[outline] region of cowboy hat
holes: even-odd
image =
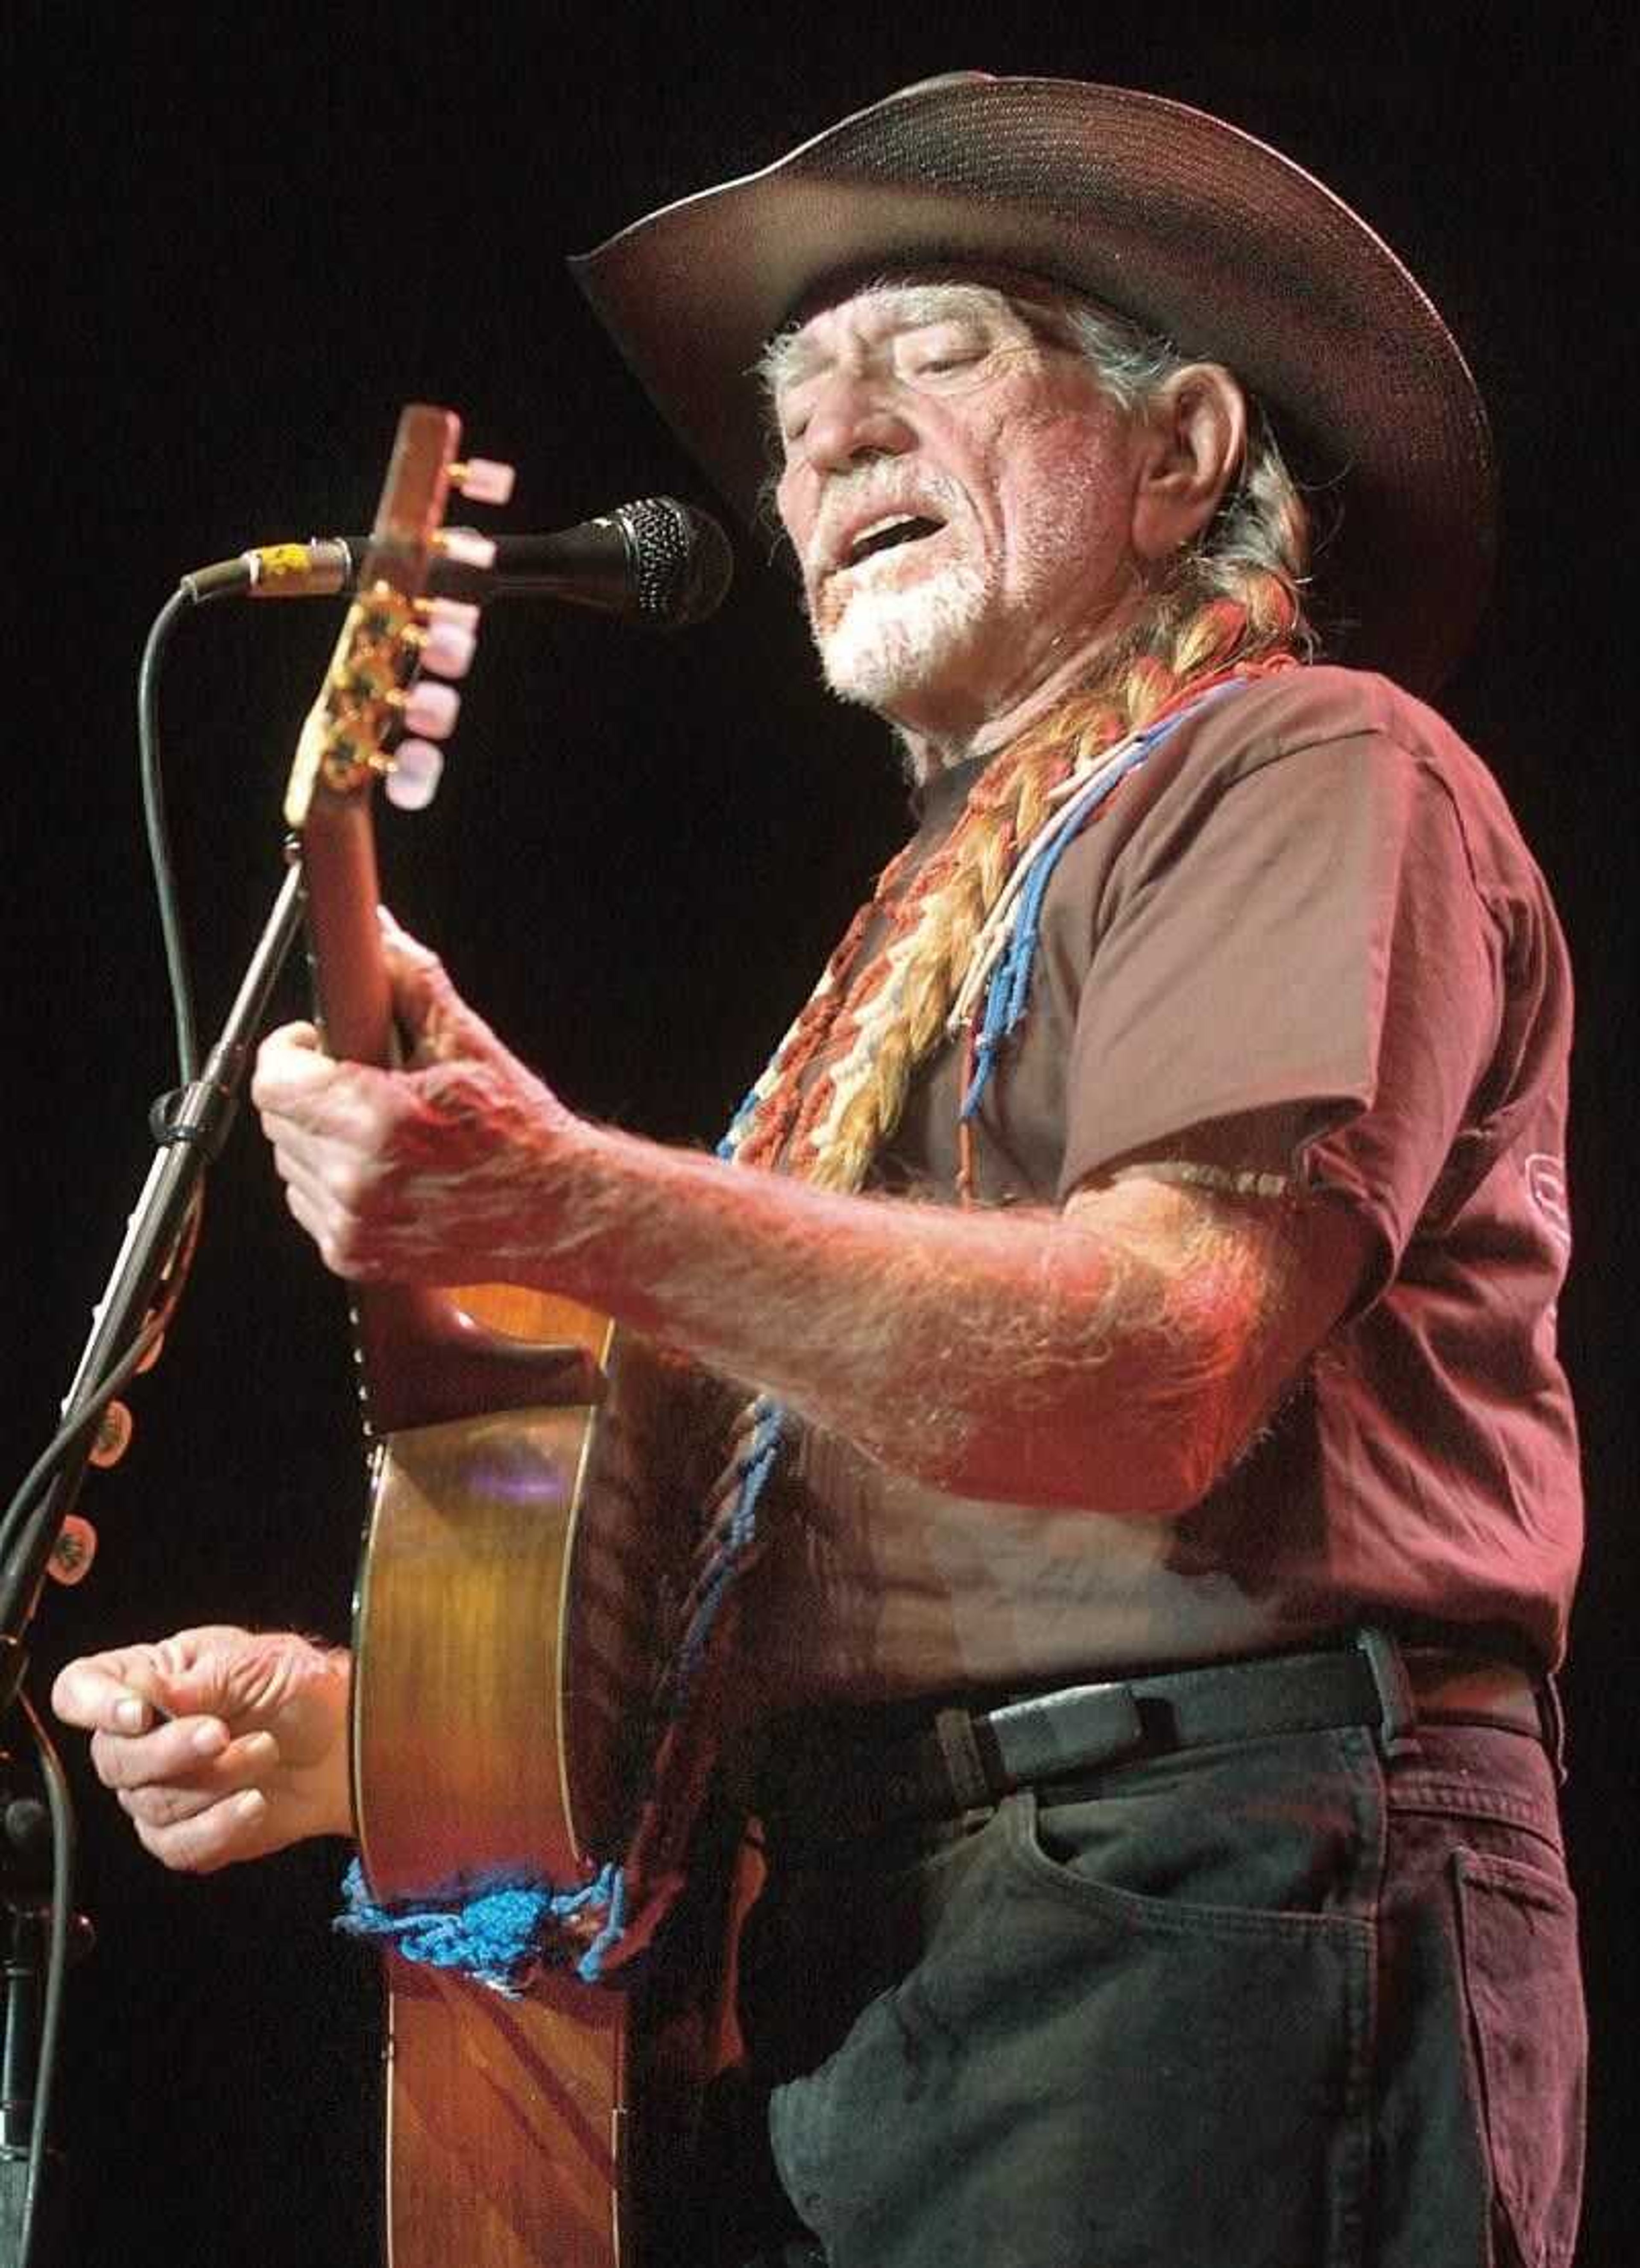
[[[750,519],[769,470],[767,419],[754,368],[765,342],[830,278],[952,263],[1027,271],[1117,308],[1188,355],[1224,361],[1265,404],[1299,477],[1337,506],[1314,565],[1323,613],[1346,657],[1429,692],[1449,673],[1468,641],[1489,582],[1496,521],[1492,460],[1485,411],[1462,355],[1429,298],[1380,239],[1323,185],[1266,144],[1202,112],[1149,94],[1059,79],[958,74],[918,83],[844,119],[765,168],[659,209],[570,264],[589,301],[670,423],[725,497]]]

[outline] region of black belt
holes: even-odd
[[[1262,1737],[1356,1727],[1373,1728],[1389,1756],[1413,1749],[1419,1722],[1481,1725],[1543,1739],[1553,1730],[1552,1700],[1519,1667],[1443,1653],[1403,1650],[1382,1631],[1369,1629],[1337,1650],[1252,1659],[1122,1681],[1057,1689],[977,1712],[960,1708],[940,1709],[924,1730],[879,1745],[861,1738],[774,1737],[753,1800],[771,1833],[837,1841],[986,1808],[1027,1785],[1048,1786],[1138,1758]]]

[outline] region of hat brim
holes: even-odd
[[[1112,305],[1189,355],[1223,361],[1264,401],[1302,478],[1323,491],[1333,524],[1315,567],[1333,648],[1423,693],[1438,687],[1468,644],[1489,582],[1497,521],[1493,460],[1485,412],[1465,359],[1430,301],[1382,239],[1324,186],[1269,146],[1202,112],[1151,95],[1067,80],[960,76],[923,83],[849,117],[764,169],[660,209],[570,264],[590,303],[669,423],[732,505],[752,517],[770,465],[755,365],[764,343],[828,276],[953,261],[1026,270]]]

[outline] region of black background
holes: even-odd
[[[1585,1425],[1592,1537],[1569,1687],[1577,1767],[1568,1808],[1585,1916],[1597,2072],[1586,2268],[1624,2268],[1636,2255],[1623,2176],[1636,1879],[1626,1523],[1633,1469],[1631,669],[1622,630],[1633,381],[1624,320],[1633,192],[1618,170],[1631,54],[1589,13],[1387,5],[1332,19],[1194,5],[952,18],[928,30],[922,10],[637,12],[618,4],[503,28],[499,11],[11,9],[4,34],[17,194],[10,347],[26,388],[11,430],[4,1028],[11,1346],[4,1469],[18,1476],[48,1431],[146,1160],[145,1107],[171,1079],[169,1016],[140,832],[131,712],[145,624],[182,570],[259,541],[367,526],[399,404],[417,397],[458,407],[474,449],[518,461],[515,527],[565,525],[631,495],[703,492],[587,318],[561,263],[647,208],[754,165],[895,85],[958,65],[1099,77],[1195,100],[1273,141],[1357,204],[1430,286],[1473,358],[1497,423],[1507,504],[1500,588],[1482,642],[1443,703],[1497,769],[1558,892],[1582,980],[1572,1191],[1580,1254],[1562,1319]],[[739,585],[716,622],[669,643],[568,613],[491,615],[443,794],[425,818],[383,821],[387,895],[512,1042],[585,1109],[666,1138],[710,1138],[897,836],[901,799],[878,729],[822,702],[784,580],[742,541]],[[340,1852],[309,1849],[206,1884],[166,1877],[134,1851],[109,1800],[85,1789],[82,1895],[100,1938],[73,1985],[63,2105],[77,2268],[150,2262],[361,2268],[374,2257],[373,1999],[369,1965],[327,1933]],[[85,1496],[102,1552],[79,1590],[50,1590],[33,1635],[37,1688],[68,1653],[202,1619],[243,1618],[342,1635],[362,1491],[340,1299],[283,1219],[261,1145],[241,1129],[217,1174],[198,1276],[159,1369],[135,1392],[136,1445]],[[334,608],[217,608],[183,625],[164,685],[167,774],[206,1033],[215,1030],[279,879],[279,800],[291,740],[335,633]]]

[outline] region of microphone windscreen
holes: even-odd
[[[710,515],[670,497],[652,497],[621,505],[612,515],[627,539],[631,563],[633,590],[640,616],[658,628],[682,628],[702,622],[717,611],[732,580],[733,563],[730,543],[721,526]]]

